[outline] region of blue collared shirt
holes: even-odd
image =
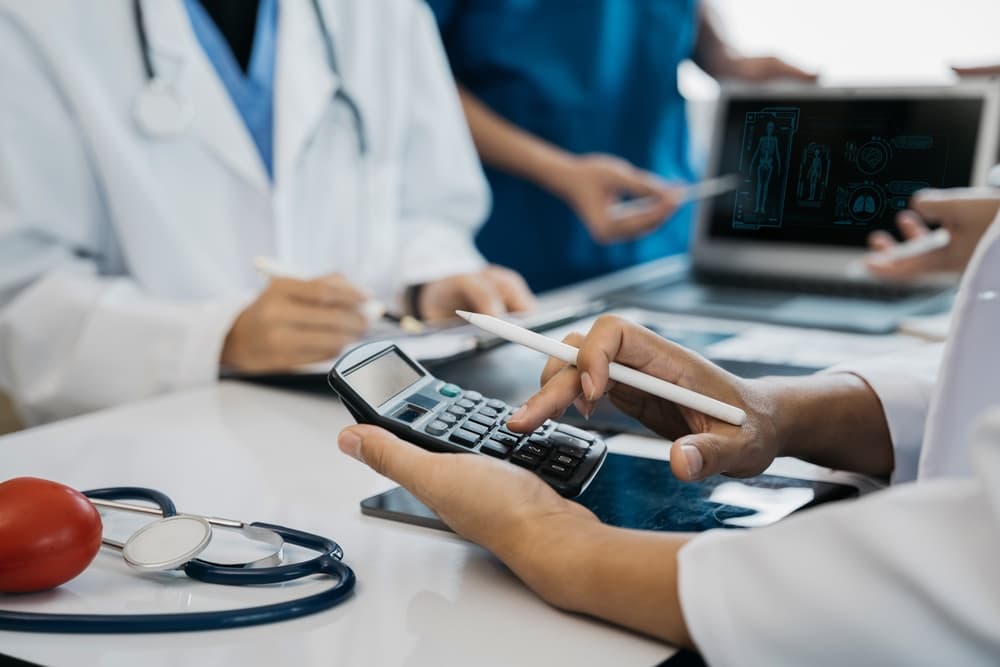
[[[273,157],[274,81],[278,19],[277,0],[261,0],[258,10],[252,49],[246,74],[242,70],[226,40],[211,17],[198,0],[185,0],[193,31],[231,98],[256,146],[261,159],[269,176],[273,178]]]

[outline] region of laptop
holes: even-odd
[[[817,87],[797,85],[723,89],[718,105],[707,177],[738,174],[737,190],[701,203],[692,240],[691,268],[683,277],[620,295],[626,303],[648,309],[763,321],[779,324],[872,333],[894,332],[903,317],[940,312],[949,307],[956,278],[940,276],[909,284],[879,283],[861,268],[868,234],[877,228],[895,233],[894,218],[918,189],[984,185],[997,152],[1000,86],[981,83],[951,86],[910,88]]]

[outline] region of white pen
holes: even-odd
[[[678,206],[693,201],[711,198],[738,189],[741,177],[737,174],[730,175],[709,179],[683,186]],[[654,196],[646,196],[615,203],[608,207],[607,213],[610,218],[617,220],[643,212],[657,205],[661,199]]]
[[[739,408],[612,361],[609,367],[609,377],[613,380],[707,415],[736,426],[741,426],[746,418],[745,412]],[[495,317],[458,310],[456,314],[476,327],[510,341],[524,346],[575,366],[579,349]]]
[[[372,323],[384,318],[397,324],[407,333],[424,333],[426,326],[421,322],[410,315],[400,316],[390,314],[384,304],[377,300],[370,300],[361,305],[359,309],[368,322]],[[254,259],[254,266],[262,274],[270,278],[286,278],[298,280],[309,280],[314,279],[288,267],[269,257],[259,256]]]

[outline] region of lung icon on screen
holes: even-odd
[[[763,227],[780,227],[782,223],[793,139],[798,127],[799,109],[794,107],[772,107],[753,112],[748,112],[745,117],[739,165],[739,172],[742,182],[736,197],[733,213],[733,227],[737,229],[759,229]],[[817,177],[817,188],[824,174],[820,172]],[[828,178],[829,169],[827,165],[825,174]]]

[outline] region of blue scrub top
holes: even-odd
[[[541,138],[575,153],[600,152],[614,154],[670,180],[690,181],[695,177],[690,162],[685,104],[677,88],[677,66],[692,55],[698,21],[696,0],[427,0],[436,15],[456,79],[501,116]],[[519,270],[535,290],[541,291],[686,250],[690,230],[691,206],[679,211],[668,225],[637,241],[602,246],[591,240],[587,230],[565,203],[525,180],[487,168],[494,199],[493,212],[476,240],[482,253],[490,260]]]
[[[212,63],[255,144],[268,176],[273,179],[273,152],[274,80],[278,23],[278,0],[261,0],[259,4],[252,48],[247,73],[243,72],[227,41],[199,0],[184,0],[193,30],[206,55]]]

